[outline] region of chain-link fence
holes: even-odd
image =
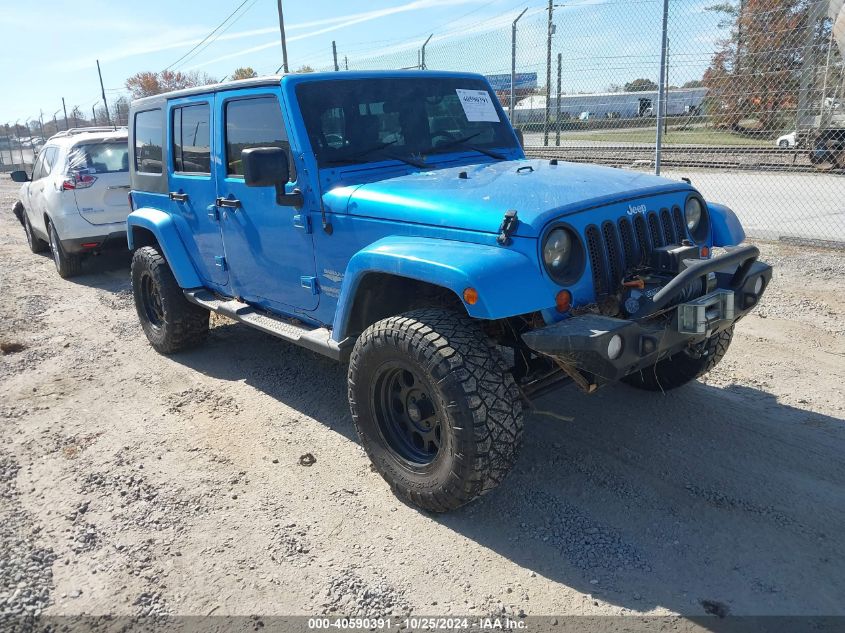
[[[357,45],[328,46],[308,60],[317,71],[416,68],[480,72],[488,77],[514,124],[522,130],[529,155],[652,171],[659,155],[662,176],[691,179],[708,199],[730,205],[738,214],[751,237],[788,238],[845,243],[845,68],[828,13],[831,0],[669,0],[664,29],[664,0],[531,0],[522,3],[506,2],[500,14],[480,20],[484,6],[472,6],[451,23],[439,24],[415,38],[373,40]],[[96,99],[80,108],[68,106],[66,123],[62,111],[23,123],[0,126],[0,171],[31,161],[41,139],[64,127],[106,121]],[[115,94],[109,117],[124,125],[129,101]]]
[[[386,43],[377,54],[359,55],[354,49],[338,51],[338,69],[417,68],[476,71],[488,76],[515,125],[523,131],[529,155],[654,171],[661,93],[666,112],[662,119],[661,174],[671,178],[688,177],[710,199],[734,207],[751,236],[766,238],[788,238],[845,242],[845,107],[843,58],[833,40],[827,0],[670,0],[667,18],[665,68],[662,90],[660,82],[663,53],[663,0],[594,0],[518,8],[491,20],[473,22],[472,15],[418,42]],[[333,62],[317,69],[333,70]]]

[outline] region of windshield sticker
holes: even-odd
[[[468,121],[473,122],[500,122],[499,116],[489,93],[485,90],[455,89]]]

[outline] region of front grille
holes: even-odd
[[[671,210],[649,211],[644,214],[635,214],[632,220],[624,216],[615,224],[610,221],[603,222],[600,228],[594,225],[588,226],[585,231],[585,237],[588,255],[591,265],[596,298],[615,292],[627,271],[649,261],[651,252],[655,247],[677,244],[687,237],[680,208],[676,206]]]

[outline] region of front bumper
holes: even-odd
[[[655,294],[658,305],[653,305],[649,315],[636,314],[629,320],[594,314],[576,316],[523,334],[522,338],[528,347],[539,354],[551,357],[586,374],[598,385],[616,381],[627,375],[648,367],[729,328],[757,305],[772,277],[772,266],[755,260],[759,253],[755,247],[743,247],[718,258],[703,261],[687,269],[663,288],[669,292]],[[716,278],[716,289],[698,299],[666,309],[673,299],[693,278],[714,271]],[[650,315],[661,308],[664,314],[654,317]]]

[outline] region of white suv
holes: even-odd
[[[14,212],[24,227],[30,249],[36,254],[49,246],[59,275],[66,278],[80,273],[83,256],[111,247],[126,247],[125,222],[130,209],[128,201],[129,181],[127,132],[125,128],[74,128],[51,137],[39,151],[31,177],[24,171],[11,172],[12,180],[23,183]]]

